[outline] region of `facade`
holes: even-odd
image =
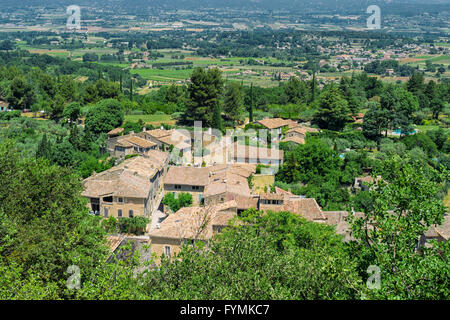
[[[89,199],[88,207],[92,213],[101,215],[105,217],[113,216],[117,218],[138,216],[149,217],[157,205],[155,202],[161,186],[161,181],[165,173],[165,169],[167,165],[168,155],[157,150],[151,150],[144,156],[140,156],[125,160],[121,164],[103,172],[94,175],[84,180],[84,190],[82,195]]]
[[[230,147],[229,161],[239,164],[259,164],[280,166],[283,164],[284,156],[284,151],[279,149],[271,148],[267,148],[251,146],[242,145],[237,142]]]
[[[287,120],[280,118],[269,118],[257,121],[257,123],[261,125],[270,130],[275,130],[277,136],[273,136],[272,139],[277,141],[281,139],[282,137],[282,128],[287,127],[291,129],[299,126],[299,124],[298,123],[294,121],[289,119]]]
[[[286,211],[298,214],[308,220],[320,223],[325,223],[327,219],[320,207],[317,203],[315,199],[311,198],[306,198],[288,193],[264,193],[259,195],[259,204],[258,209],[264,211],[268,211],[279,212]]]
[[[319,132],[319,130],[318,129],[304,126],[300,126],[300,127],[293,128],[287,131],[286,132],[285,138],[280,141],[285,142],[293,142],[297,144],[303,144],[305,143],[306,135],[308,132],[314,133],[315,132]]]
[[[239,165],[218,165],[206,167],[184,167],[170,166],[164,181],[164,194],[173,193],[175,196],[180,193],[190,193],[193,198],[193,204],[198,205],[203,203],[207,205],[233,200],[238,196],[251,197],[251,191],[248,185],[248,177],[255,172],[257,166]]]
[[[111,156],[119,158],[124,158],[128,155],[135,154],[143,155],[148,151],[156,149],[157,145],[151,141],[146,139],[144,134],[140,133],[136,134],[133,131],[126,135],[120,135],[124,130],[118,130],[124,128],[118,128],[113,130],[108,133],[108,139],[106,143],[107,147],[106,147]]]

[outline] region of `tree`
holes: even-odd
[[[253,110],[254,104],[253,87],[253,83],[251,83],[250,93],[250,97],[249,114],[249,122],[252,123],[253,121]]]
[[[188,99],[186,109],[184,116],[185,121],[191,122],[196,121],[203,121],[206,126],[211,126],[213,122],[213,112],[214,108],[219,102],[219,96],[221,95],[223,84],[223,80],[221,76],[221,72],[217,69],[210,69],[207,71],[201,68],[195,68],[191,77],[191,82],[188,87],[189,98]]]
[[[167,193],[164,197],[162,201],[163,204],[169,206],[172,212],[177,212],[180,208],[185,207],[187,207],[191,205],[193,201],[192,195],[189,193],[179,193],[176,199],[173,193]]]
[[[338,87],[333,85],[327,89],[320,95],[319,100],[319,106],[317,111],[314,117],[314,121],[318,124],[320,128],[328,129],[338,131],[342,130],[350,118],[350,110],[347,102],[341,95]]]
[[[40,158],[51,159],[51,145],[49,141],[47,139],[47,135],[45,132],[41,140],[38,145],[36,154],[36,158]]]
[[[221,108],[219,104],[218,103],[214,105],[213,110],[213,116],[212,120],[211,127],[220,130],[222,133],[223,129],[223,125]]]
[[[13,108],[18,109],[24,109],[30,107],[33,103],[35,98],[33,92],[32,88],[23,77],[15,77],[11,82],[9,88],[9,92],[6,98]]]
[[[225,115],[235,123],[239,122],[243,117],[244,110],[243,101],[243,96],[242,87],[239,83],[235,82],[230,82],[226,87],[223,109]]]
[[[368,110],[364,116],[363,121],[362,128],[364,136],[375,141],[379,144],[383,131],[387,134],[388,127],[390,118],[389,111],[385,109],[382,109],[379,103],[371,103]]]
[[[29,289],[31,298],[35,293],[36,287],[41,289],[41,296],[52,299],[59,298],[69,298],[72,294],[66,290],[67,268],[72,265],[80,267],[81,277],[86,277],[98,264],[106,259],[108,252],[105,243],[104,232],[100,226],[98,218],[87,214],[86,201],[81,195],[82,187],[78,177],[69,169],[51,165],[48,160],[38,159],[22,159],[12,142],[5,141],[0,144],[0,219],[0,270],[7,266],[13,272],[19,272],[21,281],[20,285],[14,282],[3,282],[4,276],[1,277],[1,292],[8,292],[8,299],[24,297],[24,290]]]
[[[367,278],[366,268],[371,265],[378,267],[381,273],[381,284],[379,289],[365,291],[367,298],[390,299],[448,299],[450,295],[449,288],[450,284],[448,266],[450,247],[448,242],[442,243],[431,242],[431,248],[425,248],[419,240],[432,225],[442,223],[445,210],[442,201],[438,196],[441,187],[441,183],[448,179],[448,173],[430,172],[418,163],[411,163],[406,159],[395,157],[384,162],[383,175],[384,180],[379,180],[369,189],[370,202],[374,205],[364,208],[364,215],[358,218],[351,214],[350,222],[353,234],[356,240],[351,246],[353,254],[359,259],[360,271]]]
[[[64,108],[63,115],[64,118],[69,119],[72,124],[76,124],[76,122],[78,119],[81,113],[81,106],[78,102],[74,102],[69,104]]]
[[[399,86],[388,85],[383,91],[380,97],[381,108],[389,113],[389,128],[394,129],[400,129],[402,134],[406,134],[412,132],[412,123],[413,113],[418,110],[419,106],[417,98],[411,93]]]
[[[85,127],[87,131],[97,136],[102,133],[106,133],[115,128],[120,126],[123,122],[124,116],[124,112],[121,105],[117,100],[113,99],[106,99],[108,100],[103,100],[98,103],[92,108],[88,112],[85,119]]]
[[[347,254],[340,236],[336,235],[332,227],[307,221],[298,215],[286,212],[275,213],[271,212],[266,213],[248,210],[230,228],[226,228],[216,238],[209,240],[207,247],[198,241],[184,246],[181,252],[170,259],[163,257],[160,267],[143,279],[148,295],[161,298],[172,299],[231,299],[244,300],[297,299],[301,300],[332,299],[354,299],[358,297],[362,284],[355,270],[355,264]]]
[[[299,80],[295,77],[291,77],[284,87],[285,94],[286,94],[288,98],[288,102],[294,104],[306,103],[307,102],[308,90],[305,84],[305,82]]]

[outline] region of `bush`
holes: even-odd
[[[163,204],[169,206],[172,212],[177,212],[180,208],[185,207],[187,207],[191,205],[193,201],[192,195],[189,193],[179,193],[176,199],[174,194],[172,193],[167,193],[164,197],[162,201]]]
[[[150,221],[148,218],[137,216],[138,217],[126,218],[128,217],[123,217],[119,218],[119,227],[122,233],[132,233],[138,235],[144,233],[145,229],[147,225]]]

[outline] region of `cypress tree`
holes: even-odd
[[[49,141],[48,142],[46,134],[45,132],[38,146],[36,153],[36,158],[43,158],[50,159],[51,151],[51,145]]]
[[[253,105],[254,101],[253,94],[253,83],[251,83],[250,94],[251,101],[249,111],[249,122],[252,123],[253,121]]]
[[[133,101],[133,82],[131,78],[130,81],[130,98],[129,96],[130,101]]]
[[[221,131],[223,131],[222,119],[221,110],[219,103],[216,103],[213,110],[212,127]]]
[[[313,74],[313,77],[311,85],[311,102],[314,102],[316,95],[316,82],[315,71]]]

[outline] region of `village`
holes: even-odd
[[[150,246],[150,253],[157,256],[156,263],[162,255],[170,257],[179,252],[184,244],[199,241],[207,242],[224,229],[232,224],[233,219],[248,210],[279,212],[292,212],[310,221],[334,226],[347,242],[353,238],[347,219],[349,211],[323,211],[314,198],[307,198],[275,186],[275,175],[277,168],[283,164],[284,156],[283,150],[276,149],[277,142],[291,142],[304,145],[307,134],[320,131],[309,123],[298,123],[289,119],[271,118],[255,121],[271,133],[272,147],[244,145],[245,140],[236,136],[221,137],[211,134],[211,130],[194,132],[181,129],[155,129],[123,134],[123,128],[117,128],[108,132],[107,151],[118,160],[115,167],[85,179],[83,196],[87,198],[90,213],[108,218],[122,218],[145,217],[149,222],[139,235],[118,233],[109,235],[108,240],[112,252],[131,241]],[[420,239],[424,243],[430,240],[447,241],[450,235],[450,220],[448,214],[443,225],[433,227]],[[186,193],[191,196],[193,203],[174,212],[168,205],[163,204],[163,197],[172,193],[174,200]],[[367,190],[374,181],[369,172],[364,176],[356,178],[352,189],[355,193],[361,190]],[[204,156],[195,154],[196,144],[208,150]],[[360,119],[354,118],[356,123],[362,123],[362,114]],[[357,218],[364,213],[353,212]],[[258,139],[255,135],[249,134],[254,139]]]

